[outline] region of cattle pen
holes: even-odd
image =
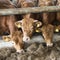
[[[33,36],[31,40],[30,42],[29,40],[29,42],[25,44],[25,50],[26,52],[20,54],[16,52],[15,48],[13,48],[13,45],[11,41],[9,42],[2,41],[2,38],[0,37],[1,42],[0,43],[0,60],[60,60],[60,29],[59,32],[55,32],[53,37],[53,41],[54,45],[53,47],[46,47],[46,46],[44,42],[45,42],[43,38],[40,34],[42,33],[38,32],[37,35]],[[60,12],[60,6],[45,6],[43,7],[34,7],[24,8],[20,8],[6,9],[0,9],[0,15],[5,15],[3,16],[8,15],[16,15],[21,14],[34,13],[41,13],[50,12],[48,13],[55,12],[53,13],[58,12]]]

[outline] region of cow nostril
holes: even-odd
[[[28,41],[30,39],[27,38],[26,40]]]

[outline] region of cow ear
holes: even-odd
[[[37,23],[37,27],[41,27],[42,26],[42,22],[38,21]]]
[[[34,23],[38,21],[39,20],[34,20]]]
[[[20,21],[15,22],[15,26],[18,28],[21,28],[22,26],[22,20]]]
[[[35,20],[34,25],[35,23],[36,27],[38,27],[42,26],[42,22],[37,20]]]

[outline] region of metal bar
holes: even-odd
[[[36,13],[47,12],[60,12],[60,6],[46,6],[42,7],[35,7],[23,8],[19,8],[7,9],[0,9],[0,15],[7,15],[20,14],[32,13]]]

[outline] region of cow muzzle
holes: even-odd
[[[30,37],[26,36],[24,36],[23,39],[24,42],[29,42],[30,41]]]

